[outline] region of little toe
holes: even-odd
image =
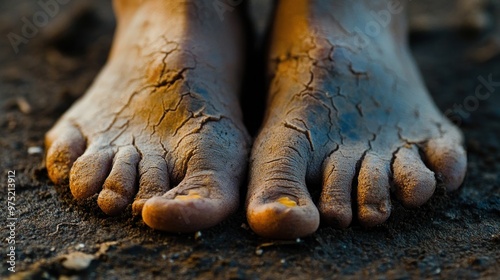
[[[79,200],[85,199],[99,192],[102,188],[104,182],[109,173],[112,163],[113,153],[109,148],[102,149],[91,147],[80,157],[74,163],[70,173],[70,189],[73,196]]]
[[[352,220],[353,212],[352,214],[351,196],[352,184],[356,171],[356,160],[343,156],[341,152],[336,151],[325,160],[323,174],[323,187],[319,202],[319,210],[324,221],[328,224],[341,228],[345,228],[349,226]]]
[[[130,204],[131,204],[136,191],[137,164],[141,158],[135,147],[131,146],[125,146],[119,148],[115,156],[114,163],[110,173],[104,183],[103,188],[98,197],[97,201],[100,208],[108,215],[118,215]]]
[[[76,160],[79,157],[84,153],[86,144],[85,138],[82,135],[78,129],[71,125],[66,124],[56,126],[46,134],[45,143],[47,149],[46,164],[49,178],[56,184],[63,184],[68,183],[70,171],[73,164]]]
[[[363,226],[370,227],[380,224],[386,221],[390,215],[391,210],[389,178],[389,162],[372,153],[367,153],[364,158],[359,171],[357,193],[358,207],[358,215],[360,222]]]
[[[395,192],[397,197],[405,207],[418,207],[428,201],[434,192],[436,185],[435,174],[425,166],[421,159],[416,146],[409,147],[401,147],[395,155],[393,166],[393,180],[395,187]]]
[[[247,197],[247,217],[249,224],[253,231],[264,237],[282,239],[292,239],[305,236],[314,233],[319,225],[319,212],[312,200],[306,187],[307,149],[300,139],[295,139],[290,142],[296,144],[292,147],[287,146],[283,147],[281,144],[263,140],[256,142],[250,169],[250,179]],[[283,135],[289,139],[289,135]]]
[[[155,196],[160,196],[166,193],[170,187],[168,168],[165,160],[160,154],[144,154],[142,159],[139,164],[139,189],[132,207],[133,215],[141,215],[143,207],[147,200]]]
[[[159,230],[171,232],[191,232],[211,227],[219,223],[236,210],[239,198],[238,186],[233,185],[239,183],[233,182],[226,177],[211,171],[201,171],[189,175],[175,188],[169,191],[164,196],[155,196],[147,200],[142,209],[142,217],[145,223],[152,228]]]
[[[442,180],[446,188],[450,191],[456,190],[463,182],[465,177],[467,166],[467,155],[462,143],[462,135],[457,129],[452,128],[442,137],[428,141],[424,147],[424,151],[428,165],[437,175],[438,178]]]

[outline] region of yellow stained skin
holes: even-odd
[[[297,203],[289,198],[290,197],[282,197],[277,200],[277,202],[278,202],[285,206],[292,208],[292,207],[296,207],[297,205]]]
[[[202,198],[202,196],[198,194],[199,193],[193,191],[189,191],[187,195],[179,195],[175,197],[175,199],[180,200],[190,200]]]

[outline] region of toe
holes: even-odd
[[[112,163],[113,153],[109,148],[101,149],[94,147],[90,147],[83,155],[76,160],[71,169],[70,176],[70,189],[73,196],[78,200],[85,199],[99,192],[100,191],[105,180],[109,173]]]
[[[462,135],[457,129],[453,128],[442,137],[428,141],[424,147],[427,163],[432,170],[437,174],[438,179],[442,180],[446,188],[451,191],[455,190],[462,184],[465,177],[467,164],[467,156],[462,144]]]
[[[250,179],[247,197],[247,217],[250,227],[258,234],[264,237],[283,239],[291,239],[308,235],[316,231],[319,225],[319,213],[308,192],[306,185],[307,156],[309,151],[306,145],[298,138],[294,139],[288,135],[280,135],[274,134],[275,139],[287,139],[292,146],[283,146],[281,142],[261,137],[256,142],[250,168]]]
[[[367,153],[362,162],[358,178],[357,196],[358,204],[358,216],[361,224],[367,227],[378,225],[386,221],[390,215],[391,210],[389,186],[389,162],[372,153]]]
[[[239,189],[243,178],[247,160],[246,142],[242,135],[233,134],[235,130],[231,123],[223,120],[204,125],[198,134],[192,133],[180,139],[175,148],[170,153],[171,157],[177,159],[178,165],[169,165],[172,178],[182,178],[181,182],[162,196],[154,196],[146,201],[142,210],[142,218],[147,225],[155,229],[172,232],[190,232],[214,226],[224,220],[237,209],[239,202]]]
[[[273,202],[250,204],[247,213],[247,217],[252,230],[261,236],[276,239],[292,239],[309,235],[315,232],[319,225],[319,215],[317,209],[308,205],[315,205],[310,201],[298,199],[294,195],[291,199],[289,196],[282,195]]]
[[[131,203],[136,192],[137,163],[139,162],[140,156],[137,150],[134,146],[125,146],[119,148],[115,156],[114,163],[110,173],[103,185],[103,189],[100,193],[97,201],[100,208],[108,215],[118,215]]]
[[[351,192],[352,188],[352,184],[356,171],[356,160],[352,158],[344,156],[342,152],[336,151],[325,160],[323,174],[323,187],[319,202],[319,210],[323,219],[327,224],[342,228],[348,227],[352,220]]]
[[[71,125],[67,124],[63,125],[57,125],[47,133],[45,140],[47,150],[46,165],[49,177],[55,184],[63,184],[68,183],[70,171],[73,164],[78,157],[82,155],[85,150],[86,141],[78,129]]]
[[[142,216],[145,223],[152,228],[159,230],[171,232],[190,232],[211,227],[219,223],[237,209],[239,197],[238,186],[229,178],[221,176],[215,172],[211,171],[202,171],[187,175],[179,185],[162,196],[155,196],[147,200],[144,205],[142,211]]]
[[[397,197],[405,207],[417,207],[428,201],[434,192],[436,185],[434,173],[425,166],[420,157],[416,146],[410,147],[401,147],[395,155],[393,166],[393,180],[395,187],[395,192]]]
[[[141,215],[143,207],[146,201],[154,196],[160,196],[166,193],[169,189],[170,182],[169,181],[169,175],[166,160],[159,154],[143,154],[143,158],[139,164],[139,173],[140,177],[139,182],[139,189],[132,207],[133,215]]]

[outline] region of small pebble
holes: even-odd
[[[491,236],[491,240],[497,243],[500,243],[500,234],[492,234]]]
[[[16,101],[19,109],[22,113],[27,114],[31,113],[32,109],[31,106],[24,97],[18,97]]]
[[[201,231],[197,231],[194,236],[195,240],[199,240],[200,239],[202,235]]]
[[[36,154],[40,154],[44,151],[43,150],[41,147],[37,146],[31,146],[33,147],[29,147],[27,152],[31,155]]]
[[[246,223],[242,223],[241,225],[241,229],[242,228],[246,230],[249,230],[250,229],[248,225]]]
[[[62,265],[66,268],[71,270],[80,271],[86,269],[95,258],[93,255],[87,254],[80,252],[74,252],[65,256],[64,255],[65,259],[62,263]]]

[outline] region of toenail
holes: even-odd
[[[195,191],[190,190],[187,195],[178,195],[174,198],[176,199],[181,200],[189,200],[202,198],[202,196],[200,195]]]
[[[278,202],[287,207],[291,207],[290,208],[298,206],[297,205],[297,203],[289,198],[290,197],[282,197],[277,200],[277,202]]]

